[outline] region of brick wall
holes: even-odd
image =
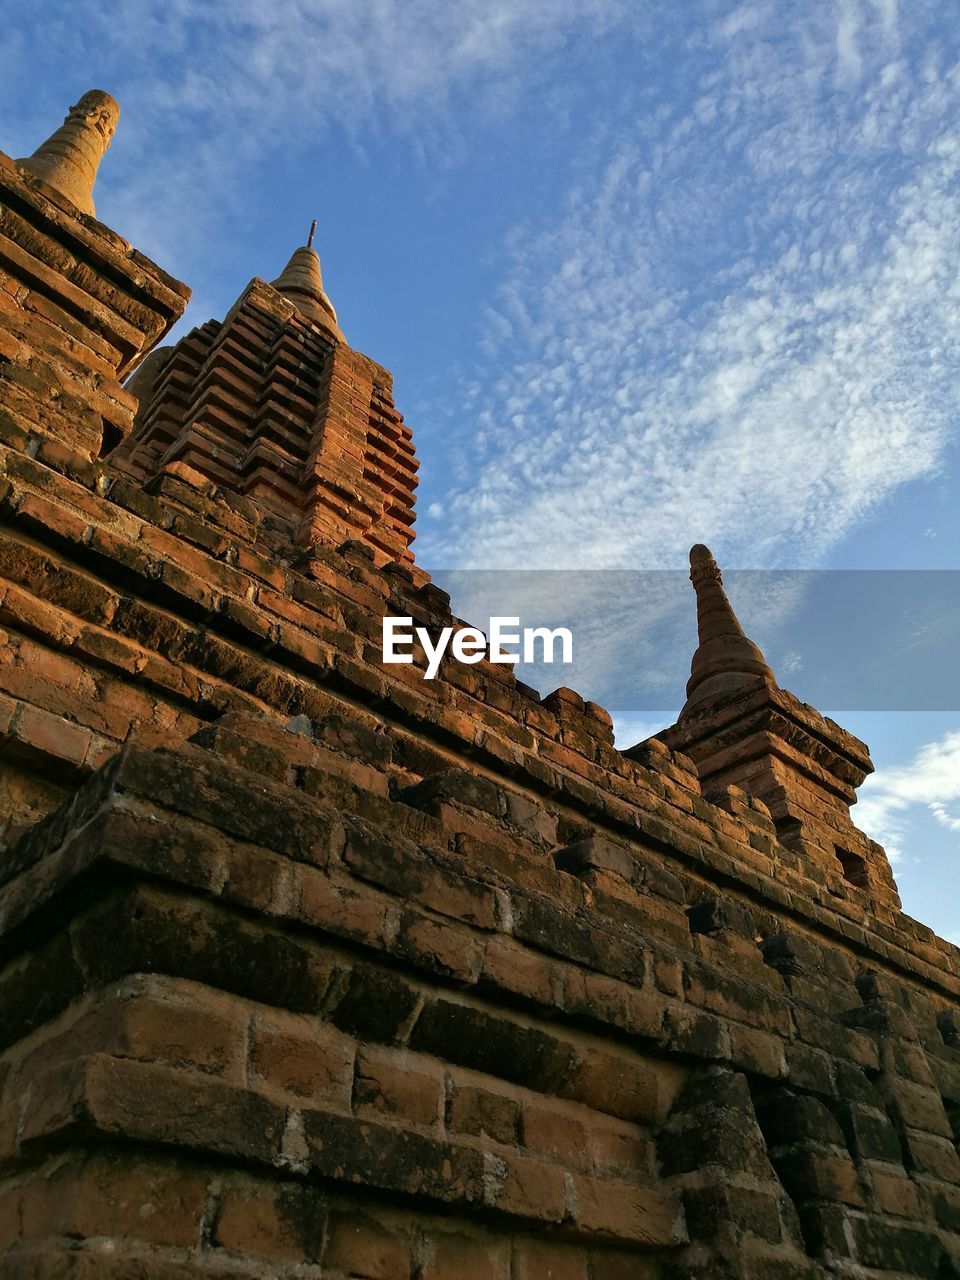
[[[140,373],[141,414],[116,379],[161,337],[187,293],[97,223],[67,209],[8,165],[0,168],[11,205],[47,228],[46,277],[32,233],[5,214],[0,430],[0,1241],[2,1274],[16,1280],[162,1280],[315,1277],[331,1280],[624,1280],[947,1277],[960,1275],[960,952],[902,914],[878,853],[860,884],[816,835],[832,823],[855,843],[846,792],[816,790],[827,730],[777,691],[759,728],[749,694],[626,754],[614,749],[609,716],[567,689],[541,699],[500,666],[447,664],[436,682],[378,660],[385,611],[449,625],[449,601],[412,562],[388,500],[391,470],[409,471],[385,377],[367,358],[304,330],[304,348],[327,351],[281,412],[256,368],[258,417],[210,353],[253,303],[275,311],[271,353],[300,322],[256,281],[224,324],[204,326]],[[356,413],[380,424],[363,438],[316,426],[340,369],[350,369]],[[757,769],[717,763],[715,730],[739,723]],[[311,499],[294,518],[282,500],[291,473]],[[101,254],[103,280],[53,250]],[[771,706],[795,727],[770,736]]]

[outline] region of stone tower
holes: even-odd
[[[699,645],[693,657],[686,703],[675,726],[658,736],[666,745],[694,759],[704,795],[721,803],[730,784],[742,789],[768,806],[780,844],[798,855],[807,874],[816,878],[841,869],[846,882],[869,890],[873,903],[898,909],[901,903],[885,851],[856,828],[850,810],[856,799],[856,789],[873,769],[866,744],[779,687],[761,652],[745,635],[725,595],[720,572],[707,547],[695,546],[691,553],[691,577],[697,594]]]
[[[429,629],[452,624],[448,600],[410,556],[414,453],[382,368],[346,345],[311,247],[300,248],[272,285],[255,278],[223,321],[209,321],[167,349],[156,347],[184,309],[189,292],[92,217],[86,196],[32,163],[0,158],[0,1270],[8,1280],[890,1280],[960,1275],[960,953],[901,912],[885,857],[852,824],[853,791],[871,766],[864,745],[784,692],[735,619],[708,551],[693,549],[701,638],[680,723],[624,753],[614,748],[609,715],[566,688],[541,698],[501,664],[445,665],[437,681],[380,661],[381,617],[404,613]],[[90,156],[104,136],[83,117],[69,143]]]
[[[202,476],[226,492],[247,497],[304,551],[321,542],[335,545],[354,537],[370,547],[378,563],[393,562],[411,565],[417,464],[410,431],[393,403],[391,374],[347,345],[323,286],[318,256],[311,245],[296,249],[282,274],[271,284],[254,277],[222,322],[211,321],[194,330],[172,348],[155,349],[131,380],[129,389],[140,399],[135,430],[111,461],[142,483],[170,474]]]

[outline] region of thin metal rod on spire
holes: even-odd
[[[311,248],[317,224],[317,220],[313,218],[307,241],[307,247]]]

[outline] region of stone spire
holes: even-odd
[[[698,543],[690,551],[690,577],[696,591],[699,645],[692,659],[691,675],[686,687],[687,700],[680,717],[681,721],[688,716],[694,706],[738,689],[754,686],[760,681],[772,688],[776,688],[776,681],[760,650],[745,634],[723,589],[720,570],[707,547]]]
[[[316,221],[314,221],[306,245],[295,250],[280,276],[272,282],[274,288],[289,298],[303,316],[313,323],[327,329],[343,341],[343,335],[338,326],[336,312],[323,287],[320,260],[312,245]]]
[[[17,161],[20,167],[53,187],[86,214],[96,215],[92,193],[100,162],[114,134],[119,116],[119,106],[111,94],[98,90],[90,90],[72,107],[63,124],[31,156]]]

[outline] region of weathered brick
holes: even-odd
[[[327,1218],[327,1196],[322,1190],[290,1181],[272,1185],[262,1181],[230,1179],[219,1195],[212,1230],[212,1243],[237,1255],[263,1257],[278,1262],[307,1263],[319,1261]]]
[[[491,887],[469,877],[455,875],[430,864],[421,851],[407,841],[382,839],[355,822],[348,827],[344,860],[354,873],[423,906],[481,928],[492,929],[496,926],[495,894]]]
[[[942,1255],[940,1243],[934,1234],[898,1223],[888,1224],[867,1218],[851,1222],[857,1259],[865,1266],[898,1270],[922,1280],[937,1275]]]
[[[568,1168],[581,1168],[587,1155],[588,1131],[582,1117],[577,1117],[556,1107],[531,1102],[524,1105],[522,1110],[521,1131],[523,1145],[538,1154],[558,1161]]]
[[[554,1091],[567,1075],[574,1060],[574,1052],[571,1046],[534,1027],[525,1027],[521,1023],[494,1016],[480,1009],[441,999],[427,1001],[414,1026],[410,1038],[411,1046],[423,1052],[432,1053],[446,1060],[546,1092]]]
[[[853,1154],[861,1160],[874,1159],[899,1163],[902,1158],[902,1149],[898,1134],[885,1112],[879,1112],[873,1108],[841,1101],[838,1113],[848,1143]]]
[[[216,1154],[238,1156],[271,1164],[279,1155],[285,1120],[283,1111],[255,1093],[201,1076],[163,1066],[93,1055],[49,1070],[36,1079],[31,1095],[31,1107],[23,1125],[21,1140],[24,1145],[46,1143],[90,1130],[142,1142],[181,1146]]]
[[[769,1095],[756,1108],[767,1142],[777,1146],[809,1141],[843,1147],[844,1139],[840,1127],[832,1113],[822,1101],[813,1097],[793,1094],[789,1090],[781,1089]]]
[[[435,1140],[418,1133],[386,1126],[370,1119],[347,1117],[316,1110],[304,1110],[303,1129],[310,1166],[322,1177],[343,1179],[385,1191],[425,1197],[463,1206],[479,1203],[483,1195],[483,1158],[480,1152]]]
[[[348,983],[330,1013],[331,1020],[340,1030],[359,1039],[368,1039],[378,1043],[391,1043],[396,1041],[409,1021],[420,1001],[417,990],[397,974],[365,964],[356,964],[350,971]]]
[[[443,1081],[439,1068],[428,1063],[418,1063],[407,1055],[365,1047],[358,1053],[353,1091],[354,1108],[358,1114],[367,1111],[425,1126],[437,1126],[441,1116],[444,1092]]]
[[[781,1206],[775,1193],[734,1185],[708,1185],[701,1187],[694,1186],[685,1189],[683,1196],[685,1215],[691,1237],[710,1241],[720,1235],[733,1233],[742,1238],[751,1236],[778,1245],[783,1239]]]
[[[11,726],[11,733],[26,747],[41,755],[72,766],[82,765],[92,739],[90,729],[71,723],[62,717],[35,706],[24,705]]]
[[[152,1244],[189,1248],[197,1243],[207,1202],[209,1175],[173,1163],[98,1152],[90,1157],[71,1160],[37,1172],[25,1184],[22,1197],[22,1237],[27,1240],[59,1235],[81,1238],[104,1236],[126,1237]]]
[[[307,862],[325,865],[343,837],[337,816],[323,813],[290,792],[224,766],[204,752],[184,749],[177,753],[153,753],[132,745],[126,748],[119,760],[114,784],[119,791],[132,792],[176,812],[206,822],[228,833]]]
[[[635,866],[633,857],[627,848],[598,837],[591,837],[569,844],[554,853],[554,862],[559,869],[579,875],[594,869],[613,871],[629,883],[633,880]]]
[[[741,904],[731,899],[722,897],[711,897],[688,908],[688,918],[692,932],[709,934],[729,930],[751,940],[755,938],[757,931],[756,923],[751,912]]]
[[[657,1188],[597,1179],[578,1174],[572,1174],[572,1195],[575,1223],[580,1230],[648,1246],[679,1244],[687,1238],[682,1208],[677,1198]]]
[[[773,1157],[779,1175],[792,1198],[798,1200],[814,1198],[833,1201],[860,1207],[866,1204],[855,1167],[848,1156],[830,1154],[809,1150],[800,1150]]]
[[[40,1040],[19,1065],[19,1077],[28,1082],[33,1074],[72,1057],[98,1052],[150,1062],[163,1062],[179,1067],[187,1067],[237,1082],[242,1078],[246,1023],[245,1011],[234,1008],[230,998],[195,984],[178,982],[161,976],[134,976],[99,993],[90,1007],[61,1031],[58,1024],[51,1029],[51,1036]]]
[[[474,984],[480,973],[484,955],[482,943],[465,929],[444,920],[435,920],[407,910],[401,918],[396,947],[398,954],[418,965],[446,977],[467,984]]]
[[[408,1235],[394,1226],[387,1227],[374,1216],[359,1209],[334,1211],[330,1218],[328,1241],[323,1256],[325,1266],[355,1276],[361,1276],[368,1280],[395,1280],[409,1275],[411,1268],[411,1245]]]
[[[421,1258],[416,1272],[417,1280],[471,1280],[512,1280],[509,1242],[496,1240],[476,1235],[457,1235],[447,1231],[436,1230],[430,1233],[421,1249]]]
[[[902,1136],[907,1159],[912,1169],[922,1174],[928,1174],[945,1182],[960,1186],[960,1160],[955,1143],[946,1139],[919,1133],[915,1131],[908,1131]]]
[[[262,1081],[266,1088],[314,1102],[327,1101],[348,1106],[353,1078],[354,1044],[347,1038],[306,1018],[288,1021],[280,1026],[260,1014],[254,1016],[248,1035],[248,1070],[253,1081]]]
[[[559,908],[551,901],[539,895],[515,893],[512,897],[512,931],[516,937],[548,953],[573,960],[588,967],[635,981],[641,980],[645,970],[646,943],[623,928],[616,931],[595,916],[589,917],[584,913],[571,914]]]
[[[6,967],[0,975],[0,1044],[6,1045],[27,1034],[57,1013],[85,989],[85,980],[72,952],[69,939],[61,933],[35,951],[26,953]]]
[[[560,1089],[561,1095],[602,1111],[633,1121],[655,1123],[663,1120],[657,1068],[652,1064],[630,1056],[592,1051],[580,1055]]]
[[[335,965],[316,947],[216,905],[143,885],[128,892],[119,892],[76,921],[72,928],[74,950],[89,979],[104,982],[138,971],[160,972],[201,982],[256,1000],[261,999],[298,1012],[317,1012],[329,985]]]
[[[515,1242],[513,1253],[513,1278],[517,1280],[590,1280],[587,1252],[579,1246],[526,1239],[520,1239]]]
[[[496,1154],[487,1154],[484,1158],[483,1202],[486,1207],[526,1219],[554,1223],[562,1221],[566,1212],[565,1174],[561,1167],[504,1151]]]
[[[447,1097],[445,1117],[448,1130],[452,1133],[462,1133],[487,1137],[498,1143],[512,1145],[517,1142],[521,1108],[516,1098],[486,1089],[451,1081]]]

